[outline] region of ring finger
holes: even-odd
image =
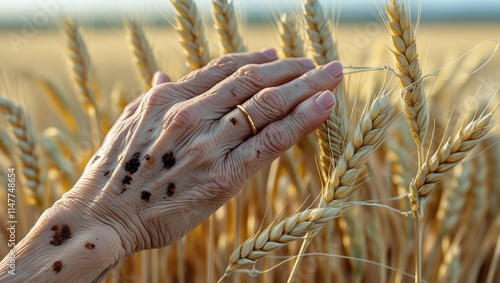
[[[338,61],[333,61],[294,80],[278,87],[267,88],[259,92],[241,105],[247,113],[237,107],[223,117],[219,121],[220,125],[216,134],[223,140],[227,141],[227,146],[232,149],[239,144],[246,137],[252,133],[252,121],[257,131],[263,128],[270,123],[279,120],[289,113],[300,103],[318,92],[323,90],[332,89],[339,84],[342,79],[342,66]]]

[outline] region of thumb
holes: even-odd
[[[152,79],[152,87],[156,86],[163,83],[170,82],[171,80],[168,75],[160,71],[156,71]]]

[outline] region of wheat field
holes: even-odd
[[[149,88],[149,82],[154,71],[160,68],[175,81],[192,70],[202,67],[211,59],[228,52],[257,51],[266,47],[275,47],[283,56],[309,56],[318,66],[338,58],[344,65],[344,83],[335,90],[338,104],[326,123],[250,180],[243,191],[183,239],[168,247],[138,253],[115,268],[105,282],[296,282],[496,282],[500,276],[500,155],[498,113],[500,78],[500,56],[496,52],[500,23],[428,23],[411,20],[400,1],[389,1],[371,21],[350,23],[336,21],[321,12],[320,1],[304,0],[301,8],[285,15],[276,14],[267,24],[250,25],[236,17],[227,0],[213,0],[212,11],[195,11],[190,1],[172,0],[177,10],[162,26],[152,25],[146,20],[123,19],[123,25],[110,28],[83,26],[70,19],[61,19],[59,28],[42,29],[17,47],[9,40],[13,34],[22,34],[22,30],[0,30],[0,54],[0,183],[0,257],[8,254],[7,208],[7,171],[14,166],[18,174],[16,216],[19,224],[16,233],[17,242],[26,234],[44,209],[48,208],[75,183],[112,124],[127,104]]]

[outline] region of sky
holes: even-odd
[[[40,17],[39,21],[43,22],[43,14],[51,16],[62,10],[68,13],[93,18],[112,15],[116,16],[132,14],[145,17],[162,15],[172,8],[168,0],[38,0],[0,0],[0,21],[22,21],[23,17],[34,22],[33,17]],[[455,18],[459,19],[465,17],[486,18],[500,20],[500,0],[490,0],[415,0],[410,2],[415,11],[421,2],[423,16],[442,18]],[[369,17],[371,13],[377,12],[376,5],[380,6],[383,0],[318,0],[331,11],[333,5],[341,7],[341,14],[347,17]],[[268,13],[274,9],[292,7],[302,1],[300,0],[233,0],[238,10],[257,15]],[[202,10],[209,10],[209,0],[194,0]]]

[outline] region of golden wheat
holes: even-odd
[[[0,96],[0,111],[6,116],[16,140],[16,148],[18,152],[17,156],[21,162],[22,168],[22,175],[25,180],[25,184],[28,190],[30,201],[37,206],[42,207],[42,200],[40,196],[41,192],[40,171],[38,161],[38,156],[33,130],[29,121],[29,119],[22,108],[16,105],[11,101]]]
[[[181,38],[181,45],[183,46],[185,54],[187,67],[191,70],[195,70],[200,68],[207,64],[209,60],[209,51],[207,43],[205,39],[201,20],[197,6],[192,0],[170,0],[176,11],[175,17],[176,19],[176,27],[177,32]]]
[[[219,37],[220,50],[223,54],[239,52],[243,52],[247,50],[243,43],[238,27],[236,16],[234,9],[234,1],[222,0],[211,0],[214,12],[214,16],[215,28],[217,30]]]
[[[128,20],[125,25],[126,25],[127,34],[128,42],[134,56],[134,60],[142,83],[144,92],[148,91],[151,87],[151,84],[154,73],[159,70],[157,66],[156,62],[154,58],[153,52],[144,32],[140,25],[134,20]]]
[[[301,31],[298,27],[298,23],[293,15],[288,13],[282,13],[282,14],[278,22],[278,27],[279,37],[281,49],[283,56],[287,58],[300,57],[305,57],[304,41],[301,35]]]
[[[387,22],[392,39],[393,45],[395,49],[393,53],[396,59],[398,75],[398,79],[401,89],[401,96],[407,121],[410,127],[410,131],[414,140],[418,148],[421,153],[419,157],[421,163],[423,156],[423,145],[428,127],[428,116],[426,104],[426,99],[423,87],[422,78],[422,72],[420,66],[416,44],[415,32],[412,28],[410,20],[407,14],[403,3],[397,3],[396,0],[391,0],[386,2],[386,11],[388,18]]]
[[[343,83],[336,88],[335,93],[337,100],[335,107],[327,121],[323,123],[321,127],[316,130],[318,136],[320,148],[320,156],[321,170],[323,177],[325,183],[331,171],[334,167],[334,163],[342,153],[347,129],[347,98],[345,94]],[[330,24],[320,3],[316,0],[304,0],[303,3],[305,21],[307,25],[307,33],[313,54],[314,61],[319,65],[323,65],[334,60],[339,60],[337,48],[334,44]]]

